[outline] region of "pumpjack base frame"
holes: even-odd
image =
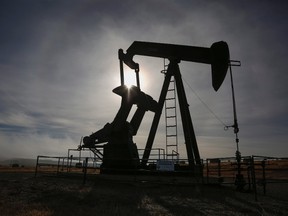
[[[130,169],[110,168],[100,168],[100,174],[119,175],[138,175],[157,176],[168,176],[166,177],[173,176],[185,176],[201,178],[203,177],[203,171],[202,167],[198,166],[193,169],[192,170],[187,168],[188,169],[177,169],[177,167],[175,171],[159,171],[150,167],[150,169],[146,168],[148,169]]]
[[[101,167],[104,169],[135,169],[139,168],[140,162],[137,148],[136,144],[132,143],[117,143],[117,145],[108,143],[109,144],[104,145],[104,152],[103,163]]]

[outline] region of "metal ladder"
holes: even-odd
[[[172,76],[167,93],[165,101],[165,109],[166,139],[166,159],[178,161],[179,157],[178,149],[177,120],[177,115],[176,90],[176,86],[174,77]],[[166,62],[164,58],[164,68],[165,69],[160,72],[166,74],[168,65],[167,66]]]

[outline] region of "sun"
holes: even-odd
[[[124,83],[129,89],[132,85],[137,86],[136,75],[134,71],[135,70],[126,70],[124,73]]]
[[[135,71],[131,69],[126,69],[124,72],[124,85],[125,85],[129,88],[131,88],[131,86],[137,86],[137,80]],[[143,70],[139,72],[139,82],[140,86],[139,86],[142,91],[143,88],[143,90],[147,89],[147,78],[146,74],[144,70]]]

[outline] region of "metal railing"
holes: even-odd
[[[268,184],[273,184],[277,183],[279,184],[288,183],[288,158],[273,157],[261,156],[257,156],[253,155],[251,156],[241,157],[240,168],[240,172],[242,176],[242,182],[238,182],[237,175],[239,167],[235,157],[223,158],[212,158],[206,159],[206,163],[204,165],[204,171],[206,183],[229,184],[235,184],[236,186],[241,183],[241,189],[254,192],[255,196],[255,200],[257,200],[257,195],[259,190],[262,190],[264,195],[266,195],[267,187]]]
[[[83,173],[86,168],[86,172],[88,168],[90,173],[96,172],[97,168],[98,170],[100,166],[100,164],[95,164],[95,163],[91,158],[85,157],[73,157],[73,154],[69,157],[50,156],[46,156],[40,155],[41,156],[37,156],[37,159],[35,169],[35,178],[38,174],[42,174],[57,175],[67,173]]]
[[[201,166],[191,169],[187,159],[181,159],[174,161],[175,173],[179,172],[195,174],[194,176],[202,176],[202,182],[208,184],[229,184],[242,187],[236,187],[244,190],[254,192],[256,201],[258,192],[262,190],[263,194],[266,195],[267,191],[271,192],[270,186],[274,184],[288,184],[288,158],[257,156],[253,155],[251,156],[241,157],[240,166],[239,165],[235,157],[217,158],[209,158],[204,161]],[[85,181],[86,179],[86,174],[100,174],[100,162],[95,163],[94,158],[84,157],[74,157],[71,155],[68,157],[61,157],[43,156],[41,155],[37,157],[37,161],[35,169],[35,176],[41,173],[42,174],[56,175],[68,173],[74,173],[83,174]],[[157,170],[157,161],[172,161],[165,158],[165,150],[160,148],[158,149],[154,149],[154,154],[152,151],[152,158],[148,160],[146,172],[156,173],[162,170]],[[136,176],[140,173],[136,170],[140,167],[131,167],[130,172]],[[242,182],[239,182],[239,169],[240,168],[241,177]],[[140,164],[141,160],[137,158],[134,159],[138,162],[134,164]],[[120,159],[116,159],[120,163],[126,163]],[[128,163],[133,162],[133,159],[129,159]],[[128,170],[125,166],[123,170],[129,171],[129,167]]]

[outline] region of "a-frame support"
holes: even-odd
[[[198,147],[194,130],[187,100],[179,67],[179,61],[174,60],[170,60],[167,71],[162,88],[158,103],[158,109],[155,113],[150,131],[143,156],[142,161],[142,166],[146,166],[148,161],[157,130],[161,116],[165,100],[171,79],[173,75],[176,83],[177,94],[180,110],[185,141],[189,165],[192,169],[196,165],[200,165],[201,163]]]

